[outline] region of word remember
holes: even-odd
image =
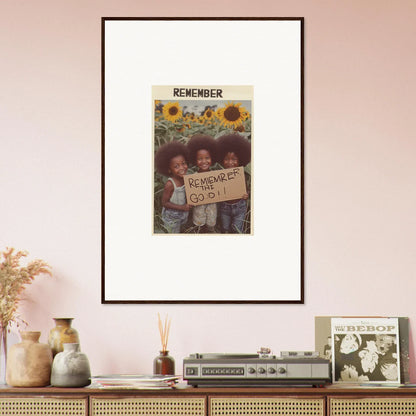
[[[223,89],[213,88],[210,89],[206,88],[173,88],[173,97],[177,97],[206,98],[223,98]]]

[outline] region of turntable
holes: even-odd
[[[306,351],[291,351],[281,352],[280,358],[270,354],[270,349],[262,348],[257,354],[202,353],[191,354],[183,360],[183,377],[189,385],[198,386],[264,386],[299,385],[320,386],[330,382],[330,361],[319,357],[319,353]]]

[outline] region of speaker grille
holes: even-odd
[[[75,399],[67,398],[63,399],[55,398],[0,398],[0,415],[3,416],[55,416],[87,416],[87,399]]]
[[[92,398],[91,403],[91,416],[113,416],[115,415],[130,416],[205,416],[205,398],[178,398],[123,398],[119,399],[115,398]]]
[[[395,416],[416,415],[416,399],[410,398],[363,398],[359,399],[341,398],[330,398],[330,412],[331,416]]]
[[[324,399],[320,398],[316,399],[298,398],[214,398],[210,400],[210,416],[243,416],[256,415],[267,416],[265,415],[274,416],[293,415],[300,416],[324,416]]]

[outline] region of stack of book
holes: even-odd
[[[90,388],[119,389],[164,389],[171,388],[177,383],[179,376],[148,375],[120,375],[111,375],[91,376],[91,381]]]

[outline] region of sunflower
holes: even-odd
[[[160,100],[155,100],[155,111],[161,113],[159,112],[163,112],[162,111],[163,106]]]
[[[250,114],[247,110],[244,114],[243,112],[243,118],[244,120],[248,120],[250,118]]]
[[[204,112],[203,117],[204,119],[208,121],[213,120],[215,116],[215,111],[213,111],[213,110],[209,108]]]
[[[178,119],[182,117],[182,110],[180,107],[178,102],[172,103],[169,102],[163,106],[163,114],[165,118],[166,119],[172,122],[174,122],[178,120]]]
[[[245,118],[247,111],[244,107],[241,107],[241,103],[237,103],[231,102],[224,107],[217,110],[216,114],[222,124],[226,127],[230,127],[234,128],[238,126],[242,123]]]

